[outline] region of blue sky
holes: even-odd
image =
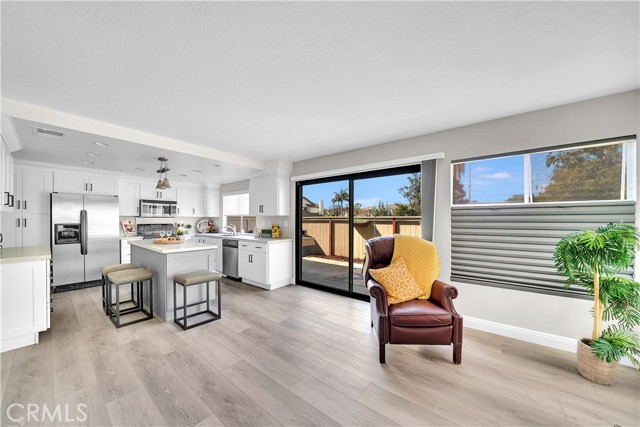
[[[471,173],[471,200],[482,203],[501,202],[516,194],[523,194],[524,190],[524,156],[517,156],[476,161],[466,163],[466,167],[464,172],[461,176],[461,181],[469,198],[469,173]]]
[[[356,203],[361,203],[363,207],[376,206],[381,199],[385,203],[407,203],[407,200],[399,194],[398,189],[403,186],[409,183],[407,178],[410,174],[398,175],[359,180],[354,181],[354,194]],[[329,208],[332,204],[331,201],[334,196],[334,192],[344,189],[348,191],[348,180],[318,184],[308,185],[303,186],[303,196],[316,203],[324,199],[324,206]]]

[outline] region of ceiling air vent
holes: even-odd
[[[36,128],[36,135],[44,137],[52,138],[57,139],[62,139],[64,135],[62,132],[52,130],[43,128]]]

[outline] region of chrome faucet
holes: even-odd
[[[229,224],[223,227],[223,231],[225,231],[229,228],[233,229],[232,230],[233,235],[235,235],[237,234],[236,230],[236,226],[232,224]]]

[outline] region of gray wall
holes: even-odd
[[[441,280],[449,281],[451,267],[450,246],[450,161],[458,159],[621,136],[640,133],[639,90],[629,92],[495,120],[445,131],[294,163],[293,176],[364,165],[387,160],[444,152],[445,159],[439,161],[437,176],[435,231],[435,241],[441,260]],[[572,338],[588,336],[591,328],[590,301],[459,283],[454,283],[461,293],[455,303],[461,315]],[[295,213],[295,196],[292,188],[292,213]],[[293,214],[289,219],[290,226],[295,224]]]

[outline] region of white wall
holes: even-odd
[[[449,282],[451,268],[450,243],[450,164],[452,160],[536,148],[635,134],[640,132],[639,90],[624,93],[486,122],[450,130],[295,163],[292,176],[309,174],[438,152],[445,152],[445,159],[438,162],[437,181],[435,242],[441,259],[441,280]],[[591,329],[590,301],[459,283],[453,283],[461,291],[455,305],[462,315],[566,337],[588,336]],[[292,216],[288,219],[291,225],[295,224],[295,197],[292,197]]]

